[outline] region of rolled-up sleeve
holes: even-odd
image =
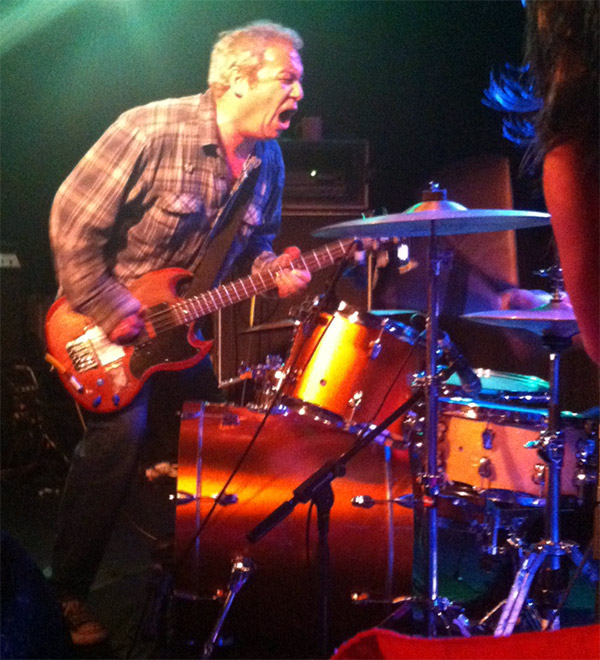
[[[103,135],[82,159],[59,189],[53,202],[50,218],[50,237],[56,273],[61,291],[74,309],[90,317],[108,333],[124,317],[139,310],[141,304],[113,276],[106,256],[108,245],[114,235],[119,212],[128,195],[139,182],[136,178],[143,168],[145,137],[140,131],[118,119]]]

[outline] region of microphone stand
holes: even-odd
[[[334,501],[334,496],[331,484],[334,479],[345,475],[347,462],[368,445],[384,430],[416,404],[423,396],[422,391],[417,391],[388,417],[375,427],[360,435],[354,444],[337,458],[326,462],[293,491],[293,497],[280,505],[245,536],[249,542],[255,543],[290,515],[297,505],[312,500],[317,508],[318,524],[318,565],[319,587],[318,593],[319,631],[319,648],[324,657],[329,657],[329,617],[330,571],[328,536],[330,511]]]

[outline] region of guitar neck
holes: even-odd
[[[278,268],[270,269],[268,267],[256,273],[219,286],[203,293],[183,300],[171,306],[171,310],[175,313],[178,321],[182,324],[187,324],[211,313],[276,288],[276,274],[282,269]],[[302,269],[313,273],[336,263],[346,256],[355,239],[346,239],[333,242],[306,253],[301,254],[298,258],[292,261],[291,267],[295,269]]]

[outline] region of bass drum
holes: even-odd
[[[411,386],[415,373],[423,368],[424,351],[418,341],[419,333],[409,326],[355,310],[342,302],[334,314],[320,313],[313,324],[302,324],[297,328],[293,344],[285,368],[287,375],[281,387],[281,393],[288,398],[299,400],[335,414],[341,419],[355,423],[380,423],[412,395]],[[398,431],[400,421],[390,429]]]
[[[273,511],[293,497],[293,491],[326,462],[336,458],[353,445],[356,435],[287,407],[283,414],[271,414],[248,454],[244,454],[263,418],[263,414],[246,408],[187,401],[182,412],[177,490],[175,595],[180,599],[215,603],[226,592],[232,564],[237,557],[247,557],[257,566],[254,573],[235,599],[223,630],[224,637],[233,637],[239,658],[269,640],[269,653],[280,652],[276,657],[315,657],[319,626],[316,511],[309,526],[310,504],[300,504],[256,543],[248,543],[247,534]],[[332,641],[339,641],[381,618],[381,609],[353,605],[351,593],[366,591],[378,596],[410,594],[413,526],[411,510],[380,503],[369,509],[353,506],[352,498],[366,494],[378,501],[411,491],[411,481],[406,454],[373,442],[348,462],[346,476],[333,480],[334,503],[331,512],[328,545],[330,553],[331,589],[330,613]],[[205,529],[195,538],[218,494],[244,455],[244,459],[227,487],[225,503],[217,505]]]

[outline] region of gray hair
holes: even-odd
[[[274,43],[287,43],[297,50],[302,48],[303,42],[299,34],[292,29],[267,21],[255,21],[246,26],[227,31],[221,32],[218,39],[213,48],[211,55],[208,78],[208,84],[217,93],[221,93],[229,87],[229,77],[233,69],[238,69],[252,82],[256,80],[256,75],[264,63],[264,54],[266,49]]]

